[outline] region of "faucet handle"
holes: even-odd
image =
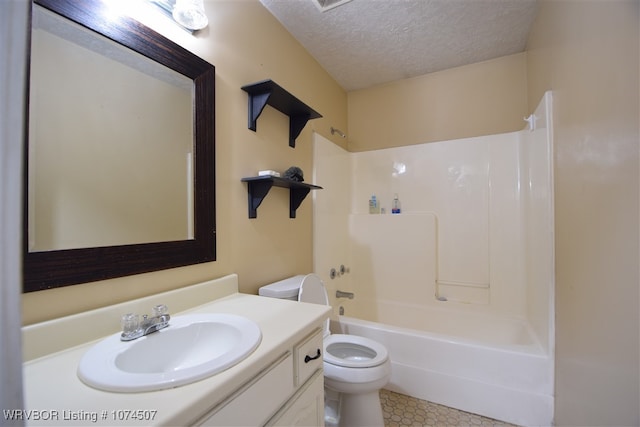
[[[168,307],[164,304],[160,304],[153,307],[153,315],[157,317],[157,316],[161,316],[167,314],[168,312]]]
[[[121,319],[122,333],[123,336],[127,337],[131,336],[137,332],[139,328],[139,315],[132,313],[128,313],[123,315]]]

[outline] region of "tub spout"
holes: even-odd
[[[353,299],[354,297],[354,293],[350,292],[345,292],[338,290],[336,292],[336,298],[344,298]]]

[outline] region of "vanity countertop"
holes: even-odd
[[[188,425],[194,422],[244,383],[248,381],[294,345],[320,327],[329,314],[330,307],[242,294],[236,292],[205,304],[196,306],[174,314],[201,313],[228,313],[244,316],[256,322],[261,327],[262,341],[256,350],[248,357],[233,367],[200,381],[175,388],[158,391],[134,393],[118,393],[102,391],[89,387],[79,380],[76,373],[79,361],[87,350],[103,337],[27,361],[23,364],[25,405],[23,416],[28,425]]]

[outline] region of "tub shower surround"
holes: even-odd
[[[516,132],[350,154],[317,135],[315,143],[315,179],[322,180],[325,192],[315,195],[315,269],[323,278],[332,296],[337,289],[354,292],[354,300],[331,300],[336,316],[341,308],[346,315],[334,317],[333,329],[374,339],[388,346],[392,364],[391,390],[520,425],[550,425],[553,415],[553,213],[551,93],[546,93],[534,114],[533,127]],[[367,201],[375,193],[383,206],[389,208],[396,192],[403,202],[401,215],[369,215]],[[346,263],[351,273],[329,279],[329,267]]]

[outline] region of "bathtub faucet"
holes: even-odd
[[[336,298],[344,298],[353,299],[354,297],[354,293],[350,292],[345,292],[338,290],[336,292]]]

